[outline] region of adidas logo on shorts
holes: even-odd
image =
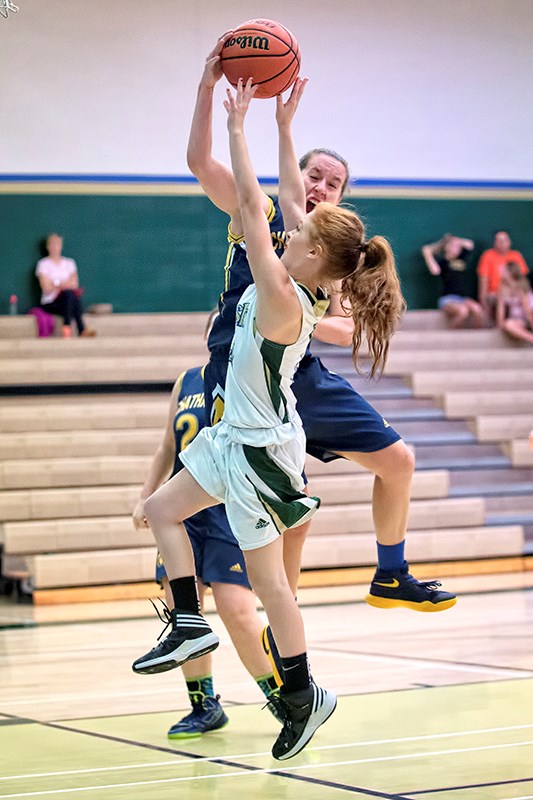
[[[270,523],[264,519],[260,518],[256,524],[254,529],[261,529],[267,527]]]
[[[241,573],[244,571],[243,570],[240,563],[237,562],[232,566],[228,569],[233,572]]]

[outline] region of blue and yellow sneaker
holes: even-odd
[[[440,590],[441,583],[437,581],[419,582],[409,572],[409,565],[405,562],[399,571],[391,572],[377,569],[371,584],[369,593],[365,599],[367,603],[375,607],[385,609],[399,607],[403,607],[422,612],[436,612],[445,610],[455,605],[457,600],[456,596],[448,592]]]
[[[261,632],[261,643],[264,651],[270,663],[274,677],[279,688],[283,685],[283,670],[281,658],[270,627],[268,624]]]
[[[173,725],[169,730],[167,735],[169,739],[176,739],[199,738],[205,733],[222,729],[228,724],[229,720],[222,707],[219,701],[219,694],[216,697],[204,696],[193,702],[193,710],[181,720]]]

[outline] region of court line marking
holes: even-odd
[[[309,656],[315,653],[324,655],[332,655],[338,658],[349,660],[358,659],[365,661],[389,663],[401,663],[436,669],[439,668],[468,673],[485,673],[491,675],[503,675],[507,677],[533,677],[533,671],[525,668],[499,667],[491,667],[486,665],[470,664],[463,662],[450,662],[445,660],[431,659],[420,659],[407,656],[386,656],[382,654],[351,653],[344,650],[329,649],[325,648],[309,648]]]
[[[437,788],[429,789],[408,791],[403,793],[411,797],[414,796],[426,795],[452,791],[451,792],[468,789],[476,789],[492,787],[515,786],[522,783],[533,782],[533,777],[529,778],[523,778],[511,780],[494,781],[476,784],[461,785]]]
[[[245,777],[256,776],[260,774],[273,774],[284,777],[284,773],[289,773],[297,770],[304,771],[315,769],[324,769],[329,767],[352,766],[360,764],[375,763],[417,759],[438,756],[455,755],[470,752],[476,752],[533,745],[533,740],[529,741],[469,748],[455,748],[450,750],[426,752],[343,761],[338,761],[319,764],[309,764],[290,767],[267,769],[246,769],[245,764],[239,771],[197,776],[191,776],[124,783],[78,787],[73,787],[66,789],[45,790],[4,795],[0,795],[0,800],[16,797],[36,797],[54,794],[63,794],[97,790],[108,790],[116,788],[129,788],[141,786],[157,785],[219,779],[233,777]],[[401,797],[401,795],[393,795],[382,793],[381,797]],[[509,800],[530,800],[530,798],[509,798]],[[176,767],[180,763],[175,761]]]
[[[158,762],[146,762],[142,763],[72,770],[4,776],[0,776],[0,781],[8,780],[50,777],[65,775],[87,774],[121,770],[168,766],[176,764],[199,763],[217,763],[247,758],[257,758],[271,755],[270,751],[257,752],[241,753],[231,755],[206,757],[200,756],[185,758],[178,762],[174,759]],[[506,726],[484,729],[475,729],[463,731],[384,739],[372,740],[306,748],[307,752],[321,752],[351,748],[365,747],[440,739],[497,733],[529,729],[533,728],[533,724],[524,724],[513,726]],[[76,729],[51,723],[44,723],[46,726],[83,734],[89,734],[97,737],[134,745],[137,743],[120,738],[81,729]],[[488,748],[512,746],[516,743],[484,746]],[[183,751],[171,751],[181,756]]]
[[[317,650],[318,653],[333,655],[338,659],[352,660],[357,659],[362,661],[375,663],[379,661],[390,664],[403,664],[407,669],[416,666],[438,669],[448,669],[452,671],[474,674],[478,673],[496,676],[505,679],[517,678],[526,679],[533,677],[533,671],[527,670],[520,670],[504,667],[499,668],[479,667],[456,663],[413,659],[406,657],[379,656],[352,654],[341,651],[331,650],[321,651]],[[142,696],[165,696],[170,691],[168,686],[154,689],[133,691],[135,690],[100,693],[65,693],[43,696],[35,696],[0,700],[0,705],[7,708],[20,707],[27,705],[48,704],[63,700],[71,701],[81,697],[85,699],[93,697],[100,699],[107,696],[128,698]],[[248,681],[242,681],[238,686],[248,685]],[[334,673],[335,678],[339,678],[339,673]]]

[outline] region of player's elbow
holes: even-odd
[[[202,160],[197,153],[193,147],[189,147],[187,151],[187,165],[192,174],[198,178],[202,168]]]
[[[338,342],[340,347],[348,347],[352,346],[353,342],[353,335],[354,329],[352,324],[349,328],[348,326],[342,328],[342,329],[339,333]]]

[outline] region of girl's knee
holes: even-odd
[[[411,478],[415,469],[415,458],[414,454],[402,440],[391,447],[393,448],[392,457],[389,462],[389,466],[388,471],[399,477]]]
[[[158,513],[158,504],[157,499],[153,495],[145,500],[144,505],[144,514],[150,526],[157,517]]]
[[[244,598],[237,592],[230,596],[226,595],[222,603],[215,593],[215,602],[217,610],[227,629],[230,630],[235,629],[245,631],[251,630],[255,631],[257,627],[257,612],[255,602],[255,596],[251,591],[247,590],[249,597]]]
[[[144,504],[144,513],[150,527],[158,523],[172,523],[181,522],[174,510],[170,508],[163,498],[156,492],[147,499]]]

